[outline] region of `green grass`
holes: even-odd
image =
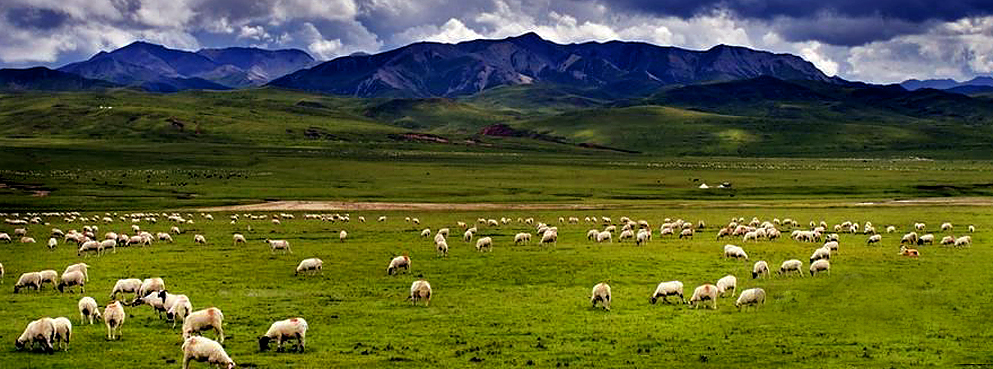
[[[243,367],[410,367],[527,366],[644,366],[656,365],[736,367],[741,366],[859,367],[951,366],[961,364],[991,364],[988,321],[990,237],[993,218],[982,208],[907,207],[903,208],[787,208],[692,208],[612,209],[575,212],[351,212],[352,219],[389,215],[387,223],[331,223],[297,218],[277,227],[266,221],[245,221],[230,226],[226,214],[216,213],[216,222],[195,216],[175,244],[157,244],[148,248],[123,248],[114,253],[80,259],[68,245],[49,252],[42,244],[6,246],[2,262],[7,272],[2,289],[6,307],[0,310],[0,341],[8,344],[0,353],[5,368],[179,367],[180,333],[145,307],[129,308],[121,341],[106,342],[104,325],[78,326],[77,294],[60,295],[53,291],[10,293],[18,273],[57,268],[82,260],[91,265],[87,294],[103,303],[117,278],[162,276],[170,291],[189,295],[196,309],[215,306],[225,312],[226,351]],[[816,245],[784,240],[745,245],[751,262],[726,260],[720,256],[722,244],[738,242],[713,240],[713,227],[691,240],[657,239],[643,248],[628,243],[594,244],[584,239],[588,224],[560,225],[560,241],[555,247],[512,246],[513,234],[534,229],[519,223],[493,228],[480,227],[480,235],[495,237],[494,252],[479,254],[453,234],[448,258],[436,258],[431,241],[418,236],[420,228],[455,227],[455,220],[529,216],[552,223],[559,216],[592,216],[649,220],[655,227],[666,217],[703,220],[712,226],[735,216],[826,221],[833,224],[845,220],[872,221],[878,226],[894,224],[905,232],[914,221],[926,221],[931,228],[946,220],[955,223],[960,234],[967,224],[976,224],[975,246],[964,249],[924,246],[919,261],[897,257],[897,235],[885,235],[881,246],[865,247],[863,235],[841,235],[841,252],[833,257],[831,275],[753,280],[748,277],[752,262],[765,259],[774,267],[787,258],[806,259]],[[770,294],[766,305],[753,311],[737,312],[729,299],[720,299],[718,310],[694,310],[682,305],[650,305],[647,298],[659,281],[682,280],[689,295],[694,287],[729,274],[739,276],[739,288],[763,287]],[[75,323],[70,352],[50,355],[14,351],[11,343],[29,321],[41,316],[69,316]],[[310,322],[307,353],[257,353],[255,340],[272,321],[300,315]],[[431,307],[411,306],[404,300],[412,280],[427,278],[435,289]],[[589,308],[591,286],[607,279],[613,288],[612,312]],[[326,263],[322,276],[293,277],[292,268],[305,257],[321,257]],[[384,271],[390,257],[408,252],[414,265],[410,274],[386,276]],[[294,254],[271,254],[260,240],[267,237],[289,239]],[[50,228],[80,228],[81,223],[66,224],[53,217],[49,226],[30,226],[30,233],[42,240]],[[231,232],[244,232],[251,242],[231,247]],[[128,230],[129,223],[102,224],[99,232]],[[161,217],[158,224],[140,224],[152,233],[172,226]],[[192,233],[204,233],[211,244],[192,246]],[[342,245],[335,237],[338,230],[346,228],[352,237]],[[403,216],[420,217],[420,226],[403,222]]]

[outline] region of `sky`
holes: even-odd
[[[61,66],[141,40],[192,51],[206,47],[251,46],[274,49],[299,48],[324,61],[357,52],[376,53],[419,41],[456,42],[481,38],[502,38],[532,32],[557,43],[619,40],[636,41],[701,50],[723,43],[798,55],[811,62],[827,74],[874,83],[893,83],[908,79],[949,78],[964,80],[993,73],[993,0],[698,0],[197,0],[1,0],[0,9],[0,67]]]

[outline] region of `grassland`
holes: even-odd
[[[0,291],[6,304],[0,311],[0,342],[12,342],[30,320],[42,315],[71,317],[78,324],[77,295],[50,291],[10,293],[18,273],[57,268],[82,260],[92,265],[86,294],[104,303],[116,278],[162,276],[172,292],[188,294],[197,309],[215,305],[225,312],[226,351],[243,367],[490,367],[689,366],[894,367],[990,364],[993,359],[988,343],[993,332],[986,327],[991,293],[985,286],[993,274],[987,263],[993,254],[988,247],[993,219],[983,208],[908,207],[897,209],[873,208],[675,209],[515,212],[352,212],[352,218],[388,215],[386,223],[331,223],[297,218],[276,226],[266,221],[244,221],[232,226],[221,212],[213,222],[194,215],[197,224],[187,225],[175,244],[157,243],[149,248],[126,248],[101,256],[79,258],[68,245],[49,252],[42,244],[5,246],[3,262],[8,274]],[[480,254],[453,235],[449,257],[437,258],[430,240],[418,237],[421,228],[437,229],[482,217],[534,217],[549,222],[570,216],[629,216],[658,224],[665,216],[721,224],[731,216],[786,217],[835,223],[849,219],[908,229],[915,220],[932,225],[951,220],[960,232],[968,223],[978,226],[974,247],[962,249],[924,246],[919,261],[897,257],[897,235],[885,235],[881,246],[865,247],[864,235],[841,235],[841,252],[833,257],[831,275],[749,279],[751,262],[724,260],[719,254],[724,241],[715,241],[713,227],[691,240],[658,239],[641,248],[628,243],[597,244],[584,240],[589,224],[561,225],[557,246],[513,246],[513,234],[534,229],[518,222],[494,228],[481,227],[480,234],[496,239],[494,252]],[[103,325],[76,326],[70,352],[51,355],[0,350],[4,368],[179,367],[181,335],[146,307],[129,308],[122,341],[107,342]],[[682,280],[688,290],[727,274],[739,277],[739,288],[763,287],[770,300],[761,308],[738,313],[730,299],[719,300],[719,310],[694,310],[682,305],[650,305],[647,298],[659,281]],[[257,353],[255,340],[273,320],[302,315],[311,323],[307,353]],[[775,265],[790,257],[805,260],[815,246],[780,240],[746,245],[752,261],[766,260]],[[412,306],[404,300],[412,280],[429,279],[435,291],[430,307]],[[612,312],[589,308],[589,288],[601,281],[610,281],[614,295]],[[293,267],[306,256],[325,260],[323,275],[293,277]],[[409,253],[414,264],[410,274],[386,276],[384,270],[391,256]],[[270,253],[261,240],[268,237],[290,240],[294,254]],[[41,240],[51,228],[80,228],[51,218],[51,226],[30,226],[30,232]],[[250,241],[248,245],[231,246],[231,232],[244,232]],[[130,223],[101,224],[101,232],[127,230]],[[192,233],[206,234],[209,246],[193,246]],[[149,231],[166,231],[170,223],[140,224]],[[343,228],[352,236],[341,244],[334,235]],[[420,217],[420,226],[403,222],[403,216]]]

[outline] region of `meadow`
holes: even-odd
[[[214,222],[192,213],[195,224],[184,225],[174,244],[156,242],[153,246],[124,248],[100,256],[78,257],[73,247],[62,244],[52,252],[42,244],[4,244],[0,342],[10,343],[0,353],[4,368],[180,367],[180,333],[146,306],[129,308],[121,341],[107,341],[104,325],[80,325],[76,304],[81,294],[51,291],[12,293],[12,286],[21,272],[63,268],[81,260],[91,265],[86,293],[104,305],[117,278],[163,277],[170,292],[188,294],[196,310],[215,305],[225,313],[226,350],[241,367],[564,367],[673,365],[679,367],[793,366],[798,367],[883,367],[989,365],[993,359],[988,343],[993,333],[986,325],[992,293],[985,285],[991,278],[989,241],[993,218],[983,207],[771,207],[610,208],[560,211],[414,212],[378,211],[350,212],[351,223],[303,220],[303,212],[277,226],[266,220],[228,222],[229,213],[215,212]],[[833,224],[848,220],[898,226],[898,233],[884,235],[880,246],[866,246],[866,236],[843,234],[829,275],[750,279],[752,262],[765,259],[774,270],[783,260],[797,258],[804,262],[817,245],[785,239],[745,244],[751,261],[724,260],[721,246],[741,240],[715,240],[716,227],[734,216],[824,221]],[[681,304],[649,304],[648,298],[658,282],[678,279],[685,284],[687,300],[695,287],[728,274],[737,275],[739,289],[763,287],[770,296],[764,306],[739,312],[730,298],[719,299],[717,310],[693,309]],[[585,232],[602,224],[558,224],[558,216],[606,216],[648,220],[656,229],[656,239],[639,248],[628,241],[600,244],[585,240]],[[12,343],[28,322],[41,316],[65,316],[74,320],[74,335],[70,350],[50,355],[15,351]],[[898,256],[899,236],[921,220],[933,230],[942,222],[953,222],[957,236],[971,223],[978,228],[972,248],[922,246],[919,260]],[[274,321],[297,316],[310,321],[306,353],[258,353],[256,339]],[[483,254],[459,240],[456,221],[474,222],[478,217],[515,219],[509,225],[481,228],[477,237],[492,236],[495,250]],[[555,246],[513,245],[515,232],[535,232],[533,227],[515,221],[522,216],[560,226],[560,239]],[[708,227],[691,240],[658,237],[657,228],[665,217],[707,222]],[[420,229],[453,228],[449,257],[438,257],[429,238],[420,238]],[[412,305],[406,300],[412,280],[427,279],[435,290],[429,307]],[[590,288],[606,280],[613,288],[612,311],[590,308]],[[43,241],[51,228],[78,229],[83,225],[48,217],[49,225],[30,225],[30,234]],[[389,276],[384,272],[391,257],[408,252],[413,263],[409,274]],[[298,261],[317,256],[325,262],[323,273],[313,276],[293,276]],[[288,239],[294,253],[269,252],[264,238]],[[161,218],[157,224],[138,223],[152,233],[166,231],[172,224]],[[100,232],[129,230],[130,221],[99,225]],[[232,246],[231,233],[245,233],[249,244]],[[210,244],[196,247],[191,240],[194,233],[205,234]],[[351,235],[345,243],[337,241],[337,231],[344,229]],[[404,222],[405,217],[419,217],[420,225]],[[387,222],[374,221],[385,214]]]

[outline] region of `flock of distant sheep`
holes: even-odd
[[[191,361],[199,361],[230,368],[236,365],[224,350],[223,313],[216,306],[194,311],[189,297],[168,292],[163,278],[119,279],[110,294],[111,301],[101,312],[95,299],[87,296],[77,302],[82,324],[93,324],[94,318],[104,320],[108,340],[119,338],[126,315],[124,308],[148,305],[161,317],[163,313],[175,325],[182,321],[184,368],[188,368]],[[14,226],[13,238],[7,233],[0,233],[0,242],[12,243],[15,237],[22,243],[36,243],[28,234],[30,226],[49,226],[43,218],[61,218],[64,222],[82,224],[81,230],[64,231],[53,227],[47,246],[55,249],[59,244],[72,242],[76,247],[78,256],[99,255],[122,246],[150,246],[156,241],[174,243],[172,236],[182,234],[180,226],[194,223],[193,214],[136,213],[120,215],[107,213],[88,217],[77,212],[61,213],[0,214],[8,225]],[[758,219],[732,218],[730,222],[716,230],[717,240],[740,237],[742,244],[782,238],[781,228],[793,229],[790,237],[797,242],[824,243],[810,255],[808,270],[811,276],[830,271],[830,256],[839,250],[839,233],[860,233],[868,235],[867,245],[878,244],[883,239],[871,222],[860,223],[848,221],[834,225],[830,234],[827,222],[809,222],[809,229],[800,229],[799,223],[792,219],[762,221]],[[708,302],[716,310],[718,297],[739,295],[734,305],[739,308],[764,304],[767,292],[760,288],[747,289],[738,294],[737,276],[726,275],[713,284],[706,283],[695,288],[689,300],[684,299],[683,283],[679,281],[660,282],[648,300],[653,304],[678,296],[680,301],[696,307]],[[66,317],[43,317],[29,323],[15,344],[18,349],[37,346],[48,352],[67,347],[72,335],[72,322]],[[638,246],[652,241],[654,231],[648,221],[621,217],[617,223],[608,217],[586,217],[583,222],[604,226],[588,230],[587,239],[596,243],[613,242],[615,232],[619,243],[630,239]],[[14,294],[26,289],[41,290],[48,283],[61,292],[77,287],[84,294],[89,265],[83,262],[67,266],[61,276],[54,270],[22,273],[14,286]],[[280,352],[285,342],[296,339],[298,350],[303,351],[308,324],[303,318],[295,317],[273,323],[267,332],[258,338],[259,350],[265,351],[274,339]],[[460,221],[455,226],[463,230],[462,241],[470,244],[474,238],[476,251],[493,251],[493,237],[476,237],[480,226],[495,227],[516,222],[509,218],[492,219],[478,218],[475,225]],[[707,227],[703,220],[696,223],[666,218],[658,229],[660,237],[691,238]],[[935,244],[934,234],[917,234],[926,230],[925,223],[914,223],[914,231],[902,236],[900,255],[919,257],[920,251],[906,247]],[[535,227],[539,245],[556,245],[559,228],[528,218],[517,218],[517,223]],[[419,233],[424,238],[432,237],[439,257],[448,257],[450,228],[442,228],[434,232],[427,227]],[[431,285],[424,279],[413,281],[408,299],[414,304],[422,301],[428,306],[432,295]],[[598,303],[606,310],[610,310],[612,295],[608,283],[599,283],[593,287],[590,300],[594,308]],[[230,224],[237,224],[241,219],[268,220],[275,224],[294,219],[294,214],[283,213],[274,215],[232,214]],[[389,275],[410,271],[412,261],[406,253],[391,259],[385,272]],[[294,275],[320,273],[324,268],[320,258],[308,258],[301,261],[294,271]],[[782,261],[778,271],[780,275],[803,274],[803,262],[797,259]],[[351,222],[350,214],[305,214],[303,219],[339,222]],[[168,232],[152,233],[142,230],[139,223],[157,224],[159,217],[173,223]],[[948,236],[942,238],[940,245],[962,247],[972,245],[972,236]],[[723,257],[748,260],[748,255],[742,246],[724,245]],[[105,232],[102,240],[97,236],[100,226],[113,227],[115,223],[129,224],[132,234]],[[754,262],[751,278],[769,277],[771,269],[765,260]],[[267,239],[266,243],[274,254],[277,250],[292,253],[289,241]],[[513,235],[514,245],[529,244],[533,234],[524,232]],[[558,217],[559,224],[579,224],[579,217]],[[232,241],[234,245],[248,243],[243,234],[233,232]],[[202,234],[193,234],[193,244],[207,244],[207,240]],[[215,330],[217,341],[200,336],[201,331]],[[943,223],[940,228],[945,232],[953,231],[952,223]],[[134,293],[134,298],[118,300],[118,294]],[[345,242],[349,234],[341,229],[338,241]],[[204,221],[214,221],[213,214],[200,213]],[[420,219],[405,217],[405,222],[417,225]],[[885,227],[886,234],[896,232],[896,226]],[[0,284],[4,275],[3,264],[0,264]],[[969,224],[967,232],[975,232],[975,227]],[[376,221],[385,222],[388,217],[380,216]],[[359,215],[358,222],[366,222],[365,218]]]

